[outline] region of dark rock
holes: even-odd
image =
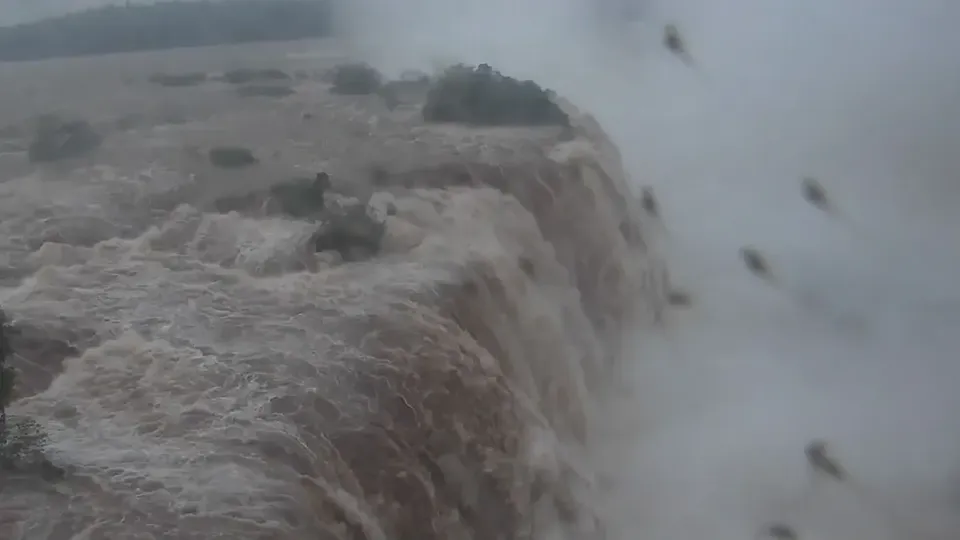
[[[80,346],[90,345],[95,337],[93,332],[88,330],[70,329],[54,325],[39,326],[25,321],[15,321],[8,325],[5,334],[9,349],[15,353],[8,360],[9,365],[17,370],[17,397],[23,397],[33,395],[46,390],[55,378],[62,370],[63,362],[68,358],[81,354]]]
[[[152,75],[149,80],[155,84],[166,87],[182,87],[195,86],[206,82],[208,77],[206,73],[202,72],[193,72],[195,73],[173,74],[166,74],[160,73]]]
[[[90,124],[83,120],[67,120],[54,115],[45,115],[38,120],[34,137],[28,148],[28,156],[31,162],[53,162],[81,156],[89,153],[98,148],[102,143],[102,137],[96,133]]]
[[[332,73],[332,84],[331,91],[336,94],[345,95],[367,95],[375,93],[380,89],[382,82],[382,76],[377,70],[365,63],[354,63],[352,64],[342,64],[335,67]]]
[[[461,64],[447,69],[436,81],[429,90],[423,110],[423,119],[428,122],[443,122],[490,126],[529,125],[537,126],[548,125],[570,126],[569,118],[552,99],[552,93],[542,88],[532,81],[522,81],[503,75],[486,64],[473,68]]]
[[[320,172],[312,179],[296,179],[275,185],[270,188],[270,194],[281,212],[296,218],[302,218],[317,215],[324,210],[324,194],[331,186],[329,175],[324,172]]]
[[[250,149],[239,147],[218,147],[210,150],[208,155],[211,163],[216,166],[222,168],[240,168],[250,166],[259,162]]]
[[[21,379],[18,372],[12,364],[13,359],[21,356],[21,352],[14,347],[18,344],[14,338],[15,333],[7,320],[6,314],[0,309],[0,475],[4,472],[24,472],[37,473],[46,480],[50,481],[62,478],[66,472],[51,463],[44,454],[48,440],[45,430],[34,419],[6,416],[6,408],[17,396],[20,390],[19,383]]]
[[[233,84],[244,84],[252,82],[291,80],[290,76],[281,70],[273,68],[263,69],[253,69],[243,68],[228,71],[223,74],[222,79],[227,82]]]
[[[236,88],[236,94],[242,97],[267,97],[280,98],[289,96],[296,93],[293,89],[288,86],[278,85],[246,85]]]
[[[355,204],[326,210],[320,226],[313,236],[314,247],[317,252],[330,251],[337,251],[345,261],[350,261],[373,256],[379,252],[386,227],[384,223],[373,218],[368,213],[365,205]]]
[[[216,200],[213,205],[217,212],[226,213],[234,211],[242,213],[265,211],[269,214],[283,214],[296,218],[319,217],[324,208],[324,194],[331,186],[329,175],[324,172],[316,174],[314,178],[297,178],[276,184],[267,189],[238,195],[223,197]]]
[[[6,407],[10,405],[14,398],[14,385],[16,378],[16,373],[12,366],[8,365],[7,361],[11,353],[10,345],[7,336],[9,326],[8,326],[5,313],[0,310],[0,432],[4,429],[6,422]]]

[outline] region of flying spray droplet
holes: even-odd
[[[833,478],[841,482],[845,480],[847,476],[844,470],[831,458],[827,454],[825,441],[819,440],[814,440],[807,445],[804,450],[809,464],[816,470]]]
[[[802,191],[804,199],[819,209],[825,211],[829,210],[829,204],[827,199],[825,190],[821,184],[815,178],[807,177],[802,180]]]
[[[778,523],[766,527],[763,531],[763,536],[769,538],[780,540],[797,540],[798,536],[793,528],[784,524]]]
[[[746,247],[741,249],[741,256],[748,270],[759,277],[766,279],[770,278],[771,274],[769,266],[764,257],[754,248]]]
[[[676,26],[672,24],[668,24],[665,28],[664,33],[664,45],[673,52],[677,54],[683,54],[686,52],[682,39]]]
[[[659,217],[660,213],[659,204],[653,192],[652,188],[648,187],[643,187],[641,193],[641,206],[647,213],[655,217]]]
[[[671,306],[678,307],[690,307],[692,303],[692,298],[690,294],[682,290],[676,289],[672,289],[667,294],[667,301]]]
[[[689,65],[693,64],[692,58],[684,41],[679,32],[678,28],[673,24],[667,24],[664,29],[664,34],[663,43],[665,47],[680,58]]]

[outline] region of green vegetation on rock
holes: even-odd
[[[329,0],[206,0],[202,1],[175,1],[105,6],[11,27],[0,27],[0,61],[24,61],[60,57],[96,55],[113,53],[251,42],[295,40],[329,35],[332,20]]]
[[[382,82],[382,76],[377,70],[365,63],[352,63],[350,64],[342,64],[335,67],[332,74],[332,84],[331,91],[336,94],[345,95],[367,95],[375,93],[380,89]]]
[[[426,122],[449,123],[459,123],[482,126],[543,126],[548,125],[569,126],[569,118],[551,98],[552,93],[529,80],[523,81],[503,75],[486,64],[482,64],[475,68],[460,64],[449,68],[433,83],[423,109],[423,117]]]

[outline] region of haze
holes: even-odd
[[[694,296],[693,308],[672,314],[665,328],[638,328],[625,375],[633,392],[611,412],[618,434],[597,458],[622,481],[609,507],[620,539],[754,539],[763,525],[783,521],[805,539],[960,538],[960,394],[955,389],[960,373],[960,287],[954,278],[960,257],[960,143],[960,33],[960,5],[946,0],[730,0],[673,0],[639,5],[640,22],[596,16],[596,6],[568,1],[361,0],[347,7],[348,32],[359,52],[387,71],[448,61],[488,62],[510,74],[532,78],[556,89],[596,115],[617,140],[636,183],[654,185],[663,205],[663,229],[647,232],[669,258],[675,282]],[[802,448],[813,437],[822,437],[853,478],[847,486],[811,476]],[[779,284],[771,287],[745,271],[737,252],[743,245],[754,245],[770,259]],[[693,70],[667,53],[659,43],[665,22],[678,23],[695,59]],[[818,176],[836,209],[830,217],[801,198],[800,178]]]

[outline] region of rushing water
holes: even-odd
[[[24,338],[12,361],[21,369],[25,396],[11,409],[16,417],[34,417],[49,435],[48,458],[66,474],[54,483],[26,474],[5,474],[0,493],[3,536],[22,539],[113,538],[328,538],[335,539],[547,537],[560,529],[570,538],[597,537],[604,528],[588,451],[597,434],[598,402],[620,357],[619,338],[630,321],[653,318],[662,308],[663,269],[642,238],[642,218],[628,188],[617,151],[592,119],[579,117],[572,141],[558,129],[474,129],[422,125],[415,104],[388,111],[381,98],[332,96],[320,74],[336,57],[308,53],[331,45],[315,43],[158,53],[2,66],[16,93],[5,106],[9,146],[0,193],[2,252],[7,268],[2,304]],[[322,170],[332,175],[331,206],[368,200],[366,212],[386,226],[382,253],[370,260],[348,262],[309,250],[314,223],[268,213],[266,199],[239,213],[215,212],[218,201]],[[22,150],[31,115],[50,110],[88,117],[107,139],[93,155],[69,162],[31,167]],[[147,80],[156,71],[226,70],[262,65],[298,71],[294,97],[240,98],[227,83],[214,81],[188,88],[157,88]],[[218,170],[205,161],[205,150],[218,144],[252,147],[260,163],[247,169]]]

